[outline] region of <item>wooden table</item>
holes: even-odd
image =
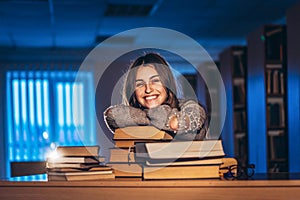
[[[132,199],[151,200],[157,200],[178,199],[182,200],[191,199],[201,199],[205,200],[214,199],[246,200],[251,199],[259,200],[266,199],[274,200],[281,199],[293,200],[300,199],[300,180],[241,180],[237,181],[221,180],[173,180],[155,181],[121,180],[113,181],[93,181],[71,182],[52,182],[42,181],[24,182],[0,181],[0,200],[15,200],[20,199],[24,200],[28,199],[35,200],[75,200],[79,199],[90,200],[97,199],[120,200]]]

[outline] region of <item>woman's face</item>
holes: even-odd
[[[153,65],[150,64],[146,66],[140,66],[137,71],[135,85],[135,93],[137,100],[143,107],[148,108],[152,108],[160,105],[165,101],[167,97],[167,93],[165,88],[162,83],[158,74]]]

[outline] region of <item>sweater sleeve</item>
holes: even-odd
[[[104,111],[104,119],[106,123],[106,124],[113,133],[115,129],[129,126],[148,125],[149,125],[149,120],[146,115],[146,114],[143,110],[129,106],[128,106],[121,104],[119,105],[111,106]]]
[[[205,109],[197,102],[193,100],[188,100],[180,104],[180,109],[177,114],[176,112],[175,114],[177,118],[178,122],[178,129],[176,134],[178,138],[186,139],[191,140],[201,140],[205,138],[207,131],[208,127],[207,126],[207,115]]]

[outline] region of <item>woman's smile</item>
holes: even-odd
[[[143,107],[148,108],[152,108],[160,105],[164,103],[167,97],[166,89],[165,88],[162,83],[158,74],[154,67],[155,66],[149,65],[145,66],[140,66],[137,72],[136,77],[136,81],[135,94],[138,101]]]

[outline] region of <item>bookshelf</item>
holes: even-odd
[[[236,158],[242,166],[246,166],[248,163],[248,147],[247,124],[247,118],[246,95],[246,80],[247,76],[246,72],[247,66],[247,48],[244,46],[231,46],[220,53],[220,71],[225,85],[227,101],[227,110],[226,115],[225,122],[222,133],[222,140],[224,141],[224,145],[227,154]]]
[[[300,145],[300,122],[299,124],[300,118],[300,59],[299,55],[300,49],[300,42],[299,38],[300,30],[300,2],[295,6],[294,6],[287,11],[286,22],[287,20],[287,46],[288,58],[287,65],[288,63],[287,72],[288,77],[287,86],[287,91],[288,119],[287,121],[289,129],[288,127],[289,158],[289,172],[300,172],[300,157],[297,150]]]
[[[248,125],[249,147],[249,162],[256,164],[256,170],[259,172],[288,172],[288,137],[287,114],[287,97],[286,93],[287,79],[287,75],[286,36],[286,26],[282,25],[264,25],[257,30],[249,34],[247,38],[248,47],[247,90]]]

